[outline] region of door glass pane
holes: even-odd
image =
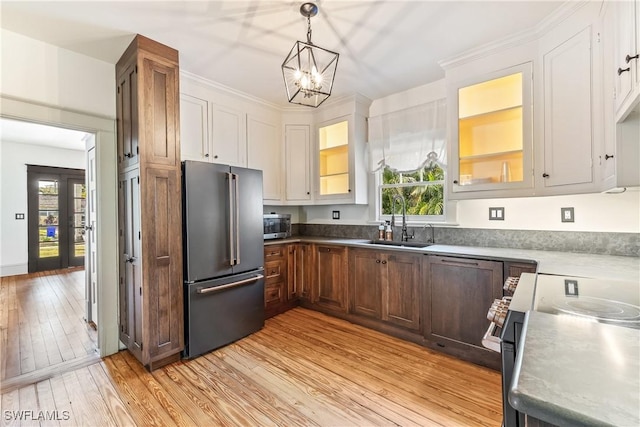
[[[59,232],[58,228],[59,220],[58,189],[58,180],[39,180],[39,187],[38,201],[39,213],[39,257],[43,258],[59,256]]]
[[[73,239],[73,256],[78,257],[84,256],[85,252],[85,217],[86,195],[85,183],[74,183],[72,193],[74,198],[73,203],[74,208],[73,217],[73,223],[71,226],[74,238]]]

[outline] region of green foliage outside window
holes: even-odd
[[[381,198],[382,206],[381,215],[392,215],[393,195],[401,194],[406,203],[406,215],[425,216],[444,215],[444,171],[436,164],[411,173],[401,173],[385,168],[382,173]],[[401,203],[396,203],[395,214],[401,214],[402,208]]]

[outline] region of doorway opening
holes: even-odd
[[[23,120],[1,118],[2,135],[0,142],[2,165],[2,208],[3,212],[2,279],[0,283],[0,294],[7,303],[0,306],[0,315],[8,322],[2,334],[7,343],[0,351],[2,390],[14,383],[23,384],[61,372],[69,367],[99,359],[98,320],[96,278],[96,238],[88,228],[95,225],[95,210],[89,211],[89,190],[96,198],[95,163],[95,148],[96,134],[55,125],[46,125]],[[89,162],[94,173],[89,183]]]

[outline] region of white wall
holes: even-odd
[[[1,192],[0,201],[0,232],[1,236],[0,253],[0,276],[28,273],[28,238],[27,226],[28,222],[27,199],[27,169],[26,164],[72,168],[85,169],[86,161],[84,151],[47,147],[29,144],[0,141],[0,188]],[[25,220],[15,220],[15,213],[25,213]]]
[[[90,113],[105,117],[115,118],[115,65],[111,64],[2,29],[0,33],[0,61],[2,68],[0,75],[0,91],[3,95],[82,112]]]

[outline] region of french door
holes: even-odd
[[[86,191],[84,170],[27,165],[28,187],[28,222],[29,258],[28,267],[29,273],[84,265],[85,249],[85,221]]]

